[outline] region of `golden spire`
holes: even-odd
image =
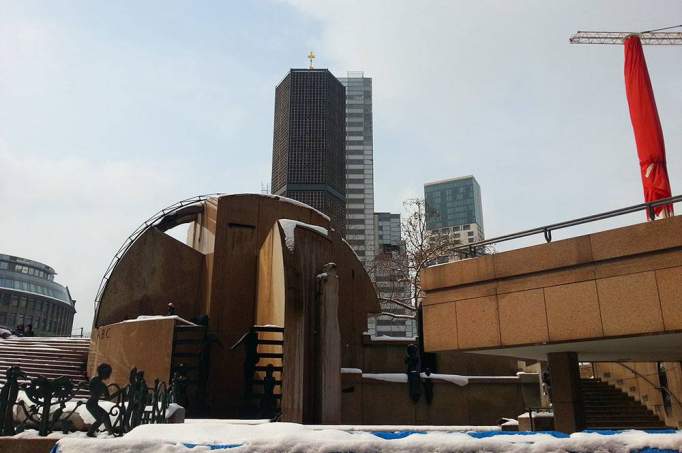
[[[313,51],[312,52],[311,50],[307,56],[308,60],[309,58],[310,64],[309,69],[313,69],[313,61],[316,57]]]

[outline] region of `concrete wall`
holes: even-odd
[[[200,302],[202,298],[201,282],[204,258],[203,254],[153,227],[139,238],[121,259],[109,278],[109,282],[103,295],[95,321],[95,327],[104,326],[142,315],[165,315],[167,311],[167,303],[173,302],[179,315],[187,320],[201,313]]]
[[[102,363],[107,363],[112,366],[112,375],[108,383],[124,386],[129,383],[130,370],[136,368],[143,371],[148,386],[152,386],[155,379],[168,384],[170,379],[175,320],[170,318],[122,322],[100,327],[93,334],[88,360],[88,376],[93,378],[96,374],[96,368]]]
[[[364,379],[358,374],[342,374],[342,424],[454,425],[497,425],[500,417],[514,418],[526,411],[526,407],[537,407],[539,403],[539,385],[536,378],[535,382],[515,382],[513,378],[508,382],[498,381],[487,381],[474,382],[462,387],[450,383],[434,382],[434,397],[431,404],[427,404],[423,395],[417,404],[413,403],[408,394],[407,384]]]
[[[429,268],[424,272],[423,285],[426,292],[424,303],[425,346],[428,351],[483,349],[679,331],[682,326],[682,218],[678,217],[650,222]]]
[[[455,374],[471,376],[506,376],[515,375],[518,369],[518,363],[517,359],[451,351],[435,352],[438,373]],[[414,341],[398,341],[394,339],[390,341],[372,340],[370,336],[364,335],[364,343],[363,362],[360,368],[366,373],[401,373],[406,371],[405,359],[407,346]]]
[[[317,258],[309,263],[293,266],[295,271],[306,271],[297,278],[314,280],[318,270],[315,266],[332,261],[336,263],[340,282],[339,302],[342,307],[339,318],[342,341],[342,364],[347,367],[358,367],[363,363],[362,333],[366,328],[368,313],[379,311],[373,286],[356,255],[333,228],[326,216],[303,204],[277,197],[247,194],[222,196],[204,201],[204,211],[188,230],[189,247],[156,229],[149,230],[137,240],[115,268],[105,290],[96,323],[97,327],[136,317],[141,314],[164,314],[168,301],[173,301],[180,316],[187,318],[202,314],[208,314],[210,331],[216,340],[211,351],[208,390],[211,416],[238,417],[244,404],[243,348],[230,348],[257,320],[257,299],[266,293],[260,287],[269,278],[270,291],[282,283],[272,271],[267,278],[268,263],[259,264],[259,254],[278,219],[289,219],[326,228],[330,231],[327,242],[316,245],[308,256]]]

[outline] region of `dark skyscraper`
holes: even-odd
[[[326,69],[292,69],[276,88],[271,193],[301,201],[327,214],[338,229],[343,233],[345,228],[345,163],[346,127],[345,118],[346,100],[345,87]]]

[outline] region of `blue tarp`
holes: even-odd
[[[391,432],[387,431],[376,431],[371,433],[372,434],[383,439],[389,440],[400,439],[407,437],[413,434],[427,434],[423,431],[395,431]]]
[[[210,449],[208,450],[214,450],[229,449],[239,447],[243,445],[244,444],[215,444],[211,445],[203,444],[183,443],[183,447],[184,446],[191,449],[191,448],[200,447],[206,447]]]
[[[521,432],[511,431],[483,431],[481,432],[468,432],[467,434],[472,437],[479,439],[492,437],[502,435],[519,435],[523,436],[525,435],[546,434],[550,435],[556,438],[567,438],[571,436],[562,432],[554,431],[547,431],[529,432],[525,431]]]

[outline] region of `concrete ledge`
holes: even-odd
[[[59,439],[51,438],[16,438],[0,437],[0,453],[49,453]]]
[[[682,216],[660,220],[473,259],[431,267],[424,272],[424,338],[426,351],[499,349],[531,345],[557,344],[638,335],[656,335],[679,330],[682,326]]]

